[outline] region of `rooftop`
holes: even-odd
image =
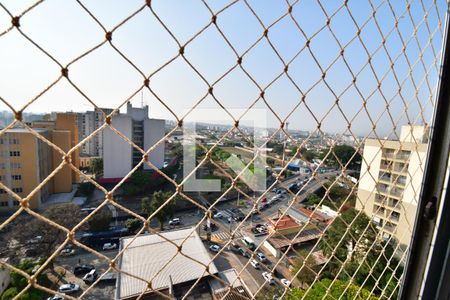
[[[215,275],[218,271],[203,243],[194,228],[185,229],[160,233],[160,235],[155,234],[139,236],[133,241],[133,237],[121,239],[121,249],[128,247],[124,252],[122,258],[119,263],[119,267],[123,273],[120,273],[118,280],[117,299],[122,299],[131,297],[139,294],[147,287],[147,283],[132,276],[125,274],[128,273],[148,281],[152,280],[151,282],[153,290],[165,289],[169,288],[171,280],[174,285],[195,280],[209,275],[205,270],[205,265],[209,265],[209,273]],[[182,246],[181,251],[178,251],[178,246]]]
[[[274,248],[279,249],[285,247],[286,247],[292,244],[293,245],[309,241],[316,239],[320,237],[322,233],[320,230],[316,229],[310,229],[308,230],[302,230],[302,232],[296,237],[297,233],[287,235],[270,237],[268,240],[269,242]]]
[[[29,130],[25,128],[12,128],[5,131],[8,133],[29,133],[31,134],[30,130]],[[45,128],[33,128],[33,130],[39,133],[46,132],[49,130]]]
[[[273,229],[277,230],[280,230],[294,228],[299,227],[299,225],[293,218],[288,215],[286,215],[280,218],[274,218],[269,221],[272,223],[271,226],[276,228]]]

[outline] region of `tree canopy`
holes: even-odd
[[[167,203],[165,202],[172,196],[172,192],[157,191],[152,194],[151,198],[147,197],[143,197],[141,205],[142,205],[142,209],[145,213],[149,215],[153,213],[163,206],[163,208],[156,213],[156,217],[160,224],[160,228],[162,231],[165,222],[169,217],[172,218],[174,213],[176,202],[176,197]]]

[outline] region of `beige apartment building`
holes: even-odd
[[[47,144],[35,136],[29,130],[22,128],[13,128],[6,131],[4,135],[0,137],[0,179],[2,183],[16,193],[21,197],[25,197],[39,185],[62,161],[62,155]],[[78,143],[78,136],[76,124],[75,114],[67,113],[57,114],[56,121],[41,121],[33,122],[32,126],[36,132],[59,147],[64,151],[67,151]],[[79,181],[78,175],[68,166],[64,166],[49,182],[40,189],[31,197],[29,202],[32,209],[37,208],[48,199],[49,195],[55,193],[63,193],[72,192],[73,184]],[[3,189],[0,189],[0,210],[11,210],[17,207],[19,203]],[[77,150],[71,155],[72,163],[79,168],[79,156]]]
[[[364,146],[363,156],[356,208],[363,211],[372,218],[383,238],[387,240],[392,236],[394,241],[403,245],[409,245],[415,219],[417,205],[421,190],[423,173],[428,145],[428,129],[424,126],[402,126],[400,140],[389,140],[367,139]]]

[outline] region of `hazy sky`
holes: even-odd
[[[424,23],[424,8],[419,0],[412,1],[410,11],[405,13],[406,5],[403,1],[391,1],[392,8],[399,19],[398,27],[406,47],[406,57],[402,52],[403,44],[396,29],[392,31],[395,21],[388,2],[376,0],[349,0],[348,7],[359,27],[371,19],[362,29],[360,37],[370,54],[379,49],[372,58],[372,66],[380,80],[391,66],[386,50],[395,62],[394,70],[402,85],[401,95],[408,104],[406,110],[392,71],[387,74],[378,92],[378,83],[369,65],[362,69],[368,58],[360,40],[356,38],[347,46],[343,55],[355,74],[359,72],[356,84],[363,96],[359,95],[353,85],[342,95],[343,90],[353,81],[341,56],[328,71],[325,80],[336,94],[340,95],[339,102],[345,114],[352,123],[352,132],[363,135],[368,134],[372,126],[365,111],[356,114],[362,106],[363,98],[367,100],[367,108],[373,120],[378,122],[377,132],[381,137],[392,131],[392,124],[385,110],[385,99],[391,102],[389,110],[393,118],[401,124],[405,124],[408,116],[412,122],[421,123],[420,104],[427,122],[431,118],[430,88],[434,92],[438,67],[432,67],[435,56],[429,42],[430,36],[428,29],[434,34],[431,43],[438,57],[442,41],[442,32],[438,27],[438,15],[444,22],[445,0],[438,1],[438,13],[430,0],[422,1],[429,15]],[[75,0],[47,0],[25,15],[20,21],[23,32],[64,65],[104,40],[104,31]],[[14,29],[0,37],[0,96],[18,109],[60,76],[60,67],[40,51]],[[78,87],[100,107],[116,107],[141,86],[144,78],[107,43],[68,67],[69,76]],[[269,29],[268,37],[284,61],[288,63],[305,44],[305,36],[311,37],[310,48],[321,67],[325,70],[339,55],[340,49],[328,27],[316,34],[327,20],[316,0],[303,0],[294,6],[292,14],[303,30],[303,35],[288,14]],[[112,43],[147,76],[178,54],[178,45],[151,12],[149,8],[145,8],[113,33]],[[180,115],[200,99],[208,90],[208,86],[180,56],[179,57],[149,79],[151,88],[176,114]],[[212,24],[185,47],[185,56],[205,78],[211,84],[236,64],[237,57]],[[152,0],[152,8],[182,45],[210,22],[211,14],[201,1]],[[240,56],[262,35],[264,30],[244,1],[239,1],[218,15],[217,23]],[[247,108],[261,92],[238,66],[214,86],[214,94],[226,108]],[[283,71],[283,65],[265,38],[243,56],[242,66],[262,88],[266,88],[269,83]],[[93,108],[64,78],[26,109],[27,112],[70,111],[85,111]],[[82,2],[98,19],[106,29],[110,30],[138,9],[144,1],[93,0]],[[301,101],[301,95],[284,74],[265,91],[265,99],[282,119]],[[304,93],[322,76],[319,67],[306,48],[289,66],[288,73]],[[330,27],[343,46],[356,36],[357,29],[345,6],[334,14],[343,1],[322,1],[323,7],[331,18]],[[305,103],[320,121],[335,102],[335,97],[322,81],[306,94]],[[255,12],[266,27],[287,12],[288,8],[286,1],[248,0],[248,4]],[[169,111],[156,100],[147,89],[133,98],[133,105],[140,105],[141,95],[150,108],[150,117],[173,119]],[[317,126],[303,102],[289,118],[290,128],[310,130]],[[335,106],[322,122],[322,130],[345,133],[347,123]],[[17,15],[30,5],[29,1],[3,0],[1,2],[13,15]],[[0,34],[12,24],[9,15],[0,6]],[[375,18],[384,35],[388,35],[384,48],[380,47],[382,38],[373,19],[371,4],[378,9]],[[231,1],[207,1],[208,6],[216,13]],[[209,96],[199,107],[203,108],[219,108]],[[277,127],[278,121],[269,113],[269,126]],[[408,59],[413,68],[412,77],[408,77]],[[414,23],[417,27],[417,39],[411,38],[414,31]],[[264,108],[265,104],[260,100],[255,107]],[[424,80],[425,72],[429,72],[428,83]],[[423,62],[417,61],[422,51]],[[415,86],[420,87],[415,99]],[[7,108],[1,103],[0,110]]]

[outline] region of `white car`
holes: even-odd
[[[291,283],[290,281],[284,278],[282,278],[281,281],[282,284],[287,287],[290,287]]]
[[[48,299],[46,300],[64,300],[65,298],[61,295],[55,295],[51,297],[46,298]]]
[[[70,256],[75,254],[75,250],[74,249],[66,248],[62,250],[61,253],[62,256]]]
[[[82,280],[86,283],[91,283],[95,281],[97,279],[98,275],[95,269],[94,269],[89,272],[90,273],[85,274]]]
[[[105,243],[102,248],[104,250],[110,250],[117,249],[117,244],[115,243]]]
[[[80,290],[80,286],[78,284],[68,283],[69,284],[64,284],[59,287],[58,292],[68,294],[78,292]]]
[[[257,258],[262,262],[265,262],[266,260],[266,259],[265,255],[261,252],[257,252],[256,254]]]
[[[274,279],[273,278],[271,273],[267,272],[263,272],[262,275],[263,277],[266,281],[267,282],[271,285],[275,283]]]
[[[254,259],[253,258],[250,262],[250,263],[255,269],[259,269],[260,265],[259,262]]]
[[[221,247],[215,244],[213,245],[212,245],[208,248],[213,252],[219,252],[220,248]]]
[[[216,219],[218,218],[221,219],[223,216],[222,212],[218,212],[212,216]]]
[[[171,220],[170,219],[169,224],[171,226],[180,225],[181,223],[181,222],[180,218],[175,218]]]

